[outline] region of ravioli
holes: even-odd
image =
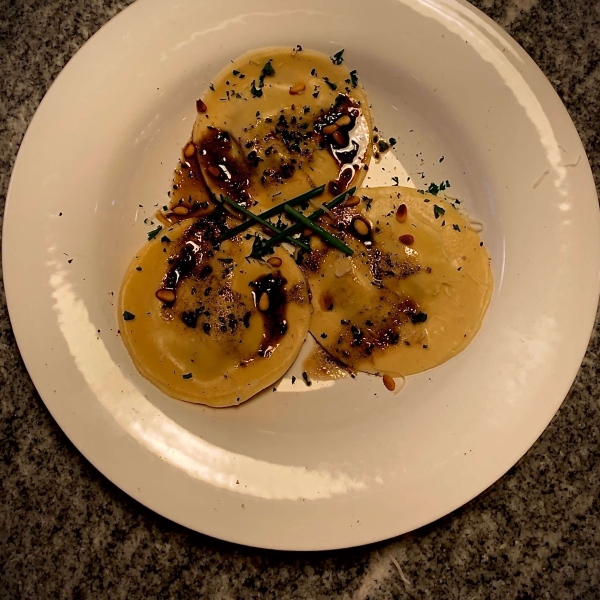
[[[437,366],[463,350],[478,331],[491,298],[492,278],[488,254],[480,239],[454,205],[441,198],[400,187],[362,189],[359,194],[361,201],[355,206],[335,209],[332,219],[323,219],[323,227],[334,233],[355,251],[350,258],[320,242],[301,264],[309,283],[314,309],[310,331],[323,348],[339,361],[352,369],[394,376],[409,375]]]
[[[294,261],[284,249],[278,249],[267,261],[248,261],[244,258],[251,252],[251,241],[237,238],[215,245],[219,232],[219,220],[204,219],[200,221],[179,223],[146,244],[130,265],[123,282],[120,299],[120,331],[127,350],[140,373],[169,396],[182,400],[218,407],[237,405],[274,383],[286,372],[298,353],[308,332],[311,310],[305,279]]]
[[[326,55],[312,51],[278,47],[253,51],[235,60],[214,79],[210,89],[198,104],[199,111],[193,130],[192,145],[208,188],[217,197],[224,194],[245,205],[267,208],[322,184],[329,186],[320,200],[326,200],[363,181],[372,153],[372,120],[366,97],[353,74],[342,64],[336,64]]]
[[[292,366],[310,330],[322,349],[311,365],[319,377],[336,379],[354,371],[382,374],[389,390],[395,386],[388,376],[410,375],[437,366],[463,350],[477,333],[490,301],[493,285],[487,250],[464,216],[448,200],[401,187],[365,188],[332,209],[322,204],[363,181],[375,148],[382,152],[391,145],[375,138],[369,103],[354,73],[342,63],[342,51],[331,57],[299,48],[267,48],[247,53],[224,68],[196,104],[197,114],[190,141],[185,146],[169,193],[170,201],[157,216],[169,228],[159,232],[139,252],[125,274],[119,302],[119,328],[126,347],[138,371],[163,392],[176,399],[218,407],[239,405],[278,380]],[[322,185],[326,191],[309,201],[323,210],[312,224],[308,202],[272,210],[262,221],[255,216]],[[266,237],[291,224],[295,247],[278,245],[285,233],[268,242]]]

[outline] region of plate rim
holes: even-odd
[[[57,408],[53,403],[48,401],[38,392],[47,409],[62,430],[79,452],[107,479],[138,502],[164,517],[183,526],[229,542],[267,549],[296,550],[306,551],[348,548],[393,538],[402,534],[394,531],[387,537],[363,535],[364,539],[358,539],[349,544],[336,544],[314,547],[304,547],[298,548],[296,544],[286,545],[273,545],[251,542],[231,536],[206,532],[191,526],[182,519],[166,514],[156,506],[153,498],[149,498],[137,493],[131,486],[125,486],[115,477],[97,464],[98,457],[73,440],[71,435],[63,425],[64,421]],[[68,68],[74,60],[81,60],[81,50],[100,36],[106,35],[106,28],[115,21],[124,19],[142,6],[149,4],[151,0],[139,0],[126,7],[108,21],[78,49],[62,69],[46,92],[27,127],[14,163],[6,196],[5,213],[3,228],[2,261],[3,265],[9,263],[8,250],[4,241],[11,221],[8,209],[12,201],[13,175],[28,143],[32,129],[37,120],[43,117],[43,108],[49,95],[60,86],[60,82],[69,74]],[[468,9],[475,19],[483,20],[499,34],[505,44],[510,45],[537,75],[542,77],[545,86],[559,104],[566,121],[579,142],[586,168],[581,177],[590,179],[594,185],[592,172],[579,134],[568,112],[552,86],[542,71],[528,54],[507,32],[484,13],[464,0],[446,0],[446,2],[457,4]],[[587,342],[579,356],[579,367],[569,377],[570,383],[561,394],[562,398],[550,418],[529,435],[530,440],[515,462],[499,474],[495,473],[491,478],[479,491],[447,510],[442,510],[435,518],[425,520],[417,529],[438,520],[470,502],[504,476],[528,452],[548,426],[558,411],[575,380],[578,374],[589,345],[589,340],[594,331],[596,312],[589,318]],[[37,390],[38,375],[29,370],[27,352],[23,352],[19,334],[13,323],[14,307],[17,303],[16,284],[8,282],[4,270],[4,283],[7,307],[13,333],[22,359]],[[595,282],[595,291],[596,297],[600,296],[600,273]],[[597,212],[597,223],[600,223],[600,212]]]

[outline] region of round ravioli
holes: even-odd
[[[490,300],[493,284],[488,254],[478,234],[471,230],[468,222],[453,204],[441,198],[405,187],[361,189],[359,204],[337,208],[330,217],[322,219],[322,226],[344,240],[355,252],[349,257],[323,243],[314,243],[315,250],[304,259],[302,267],[308,279],[314,311],[309,331],[332,356],[353,369],[396,376],[413,374],[439,365],[465,348],[479,329]]]
[[[247,206],[259,204],[266,208],[323,184],[328,186],[323,201],[363,181],[372,153],[372,121],[366,97],[356,78],[340,60],[313,51],[276,47],[250,52],[234,61],[216,77],[204,98],[197,103],[199,111],[193,131],[192,141],[197,153],[197,159],[208,186],[214,195],[225,194]]]
[[[304,341],[308,330],[311,311],[305,280],[299,268],[285,250],[278,250],[265,262],[245,259],[251,252],[251,242],[237,238],[215,246],[212,241],[216,226],[209,218],[192,224],[178,223],[148,243],[133,260],[124,278],[119,305],[121,335],[132,360],[140,373],[168,395],[177,399],[219,407],[237,405],[278,380],[292,364]]]

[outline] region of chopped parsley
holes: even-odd
[[[182,378],[187,380],[192,378],[192,373],[186,373],[182,375]]]
[[[453,229],[459,232],[461,231],[459,225],[457,224],[453,224]]]
[[[389,143],[391,147],[392,146],[396,145],[397,141],[394,137],[390,137],[389,139]]]
[[[147,237],[148,241],[149,241],[155,238],[162,229],[162,227],[160,224],[157,228],[148,232]]]
[[[330,81],[327,77],[323,77],[323,79],[327,85],[328,85],[331,90],[336,90],[337,88],[337,84],[335,83]]]
[[[353,87],[357,87],[358,83],[358,78],[356,74],[357,72],[358,71],[354,70],[350,72],[350,74],[351,82]]]
[[[310,380],[307,372],[305,371],[302,372],[302,377],[304,381],[307,386],[311,386],[312,385],[312,381]]]
[[[275,70],[272,65],[270,59],[263,67],[261,71],[261,80],[264,80],[264,77],[269,76],[271,76],[275,74]]]
[[[434,183],[431,183],[427,191],[431,194],[435,196],[437,195],[440,190],[440,187]]]
[[[255,83],[256,83],[254,79],[251,84],[251,88],[250,88],[252,96],[258,98],[262,97],[263,93],[262,89],[256,87]]]
[[[380,139],[377,143],[378,147],[380,152],[386,152],[389,148],[390,147],[387,141]]]
[[[122,316],[123,316],[124,321],[130,321],[135,319],[135,315],[132,313],[128,311],[124,311]]]
[[[160,241],[164,243],[169,243],[171,242],[170,238],[169,238],[165,235],[163,235]]]
[[[435,204],[434,204],[433,208],[435,219],[438,219],[440,216],[445,215],[445,209]]]
[[[209,87],[211,91],[215,91],[214,85],[211,83],[210,82]]]
[[[392,181],[393,181],[395,186],[398,186],[399,184],[399,178],[397,177],[392,177]]]
[[[344,48],[336,53],[331,57],[330,58],[335,65],[340,65],[342,64],[344,59],[343,58]]]

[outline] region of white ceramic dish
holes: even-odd
[[[23,358],[38,390],[57,422],[80,450],[101,472],[133,497],[166,517],[206,534],[249,545],[285,549],[324,549],[358,545],[398,535],[430,522],[462,505],[495,481],[525,453],[555,414],[576,374],[587,345],[597,305],[600,256],[598,206],[591,172],[575,128],[547,80],[517,44],[483,15],[465,3],[448,0],[379,0],[375,2],[306,0],[300,8],[286,8],[274,0],[220,2],[140,0],[101,29],[69,63],[45,97],[28,130],[12,176],[4,228],[3,267],[11,319]],[[453,191],[486,226],[483,235],[493,259],[496,292],[481,333],[463,354],[437,369],[409,379],[401,394],[390,394],[377,378],[363,377],[307,387],[286,377],[279,386],[237,409],[213,410],[168,399],[137,374],[116,332],[116,297],[124,270],[149,229],[142,221],[164,203],[178,152],[192,128],[196,99],[228,60],[256,46],[297,44],[331,53],[343,47],[347,61],[367,87],[378,124],[388,136],[397,137],[396,158],[373,170],[371,182],[390,184],[392,175],[421,184],[450,179]]]

